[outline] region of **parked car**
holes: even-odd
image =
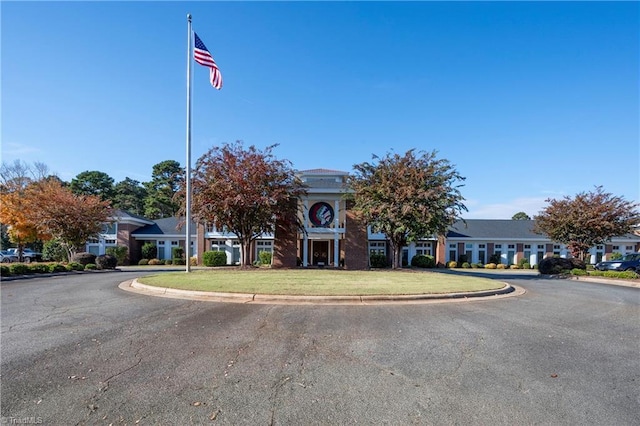
[[[13,254],[6,250],[2,250],[1,252],[0,250],[0,262],[5,263],[9,263],[18,262],[19,260],[17,256]]]
[[[22,252],[22,262],[29,263],[33,261],[42,261],[42,254],[35,252],[31,249],[25,248]],[[15,256],[19,259],[19,253],[17,248],[12,248],[7,251],[11,254]]]
[[[624,255],[621,259],[600,262],[595,265],[595,269],[602,271],[612,270],[613,271],[640,271],[640,253],[632,253]]]

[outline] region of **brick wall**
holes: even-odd
[[[292,268],[297,266],[297,242],[298,234],[296,229],[281,222],[277,222],[275,231],[272,264],[272,268]]]
[[[368,237],[367,228],[366,224],[359,213],[351,209],[351,204],[347,204],[346,217],[344,249],[344,254],[345,269],[358,270],[364,270],[369,268]]]
[[[140,246],[135,239],[131,238],[131,233],[140,228],[141,227],[131,224],[125,224],[119,223],[117,230],[117,245],[127,247],[128,253],[127,257],[128,259],[128,264],[132,264],[135,265],[140,259],[141,244]]]

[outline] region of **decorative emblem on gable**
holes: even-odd
[[[309,218],[312,224],[319,227],[328,227],[334,219],[334,210],[328,203],[324,202],[319,202],[312,205],[309,211]]]

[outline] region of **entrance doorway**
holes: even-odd
[[[312,264],[318,266],[324,266],[328,265],[329,255],[329,241],[313,241],[312,248]]]

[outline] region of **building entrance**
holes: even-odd
[[[312,264],[318,266],[324,266],[328,265],[329,257],[329,241],[313,241],[312,248]]]

